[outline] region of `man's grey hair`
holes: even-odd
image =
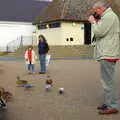
[[[108,2],[99,1],[95,3],[94,2],[93,8],[99,7],[103,7],[108,8],[109,6]]]

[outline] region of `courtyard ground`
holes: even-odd
[[[0,120],[119,120],[120,118],[120,114],[114,115],[105,115],[103,116],[99,115],[97,109],[96,111],[97,104],[98,106],[103,99],[101,85],[99,79],[99,65],[96,61],[90,60],[52,60],[48,68],[47,74],[43,75],[38,74],[39,70],[39,63],[36,64],[36,74],[34,75],[28,75],[25,69],[24,61],[22,60],[18,61],[12,60],[14,61],[1,60],[0,63],[0,86],[4,87],[8,90],[12,92],[13,96],[13,101],[9,102],[8,103],[7,109],[3,111],[4,110],[0,111]],[[16,85],[16,75],[20,75],[21,79],[28,80],[29,83],[33,85],[32,89],[26,90],[24,88],[18,87]],[[118,63],[116,69],[116,79],[117,77],[116,84],[117,88],[118,102],[120,103],[120,63]],[[51,92],[46,92],[45,89],[45,82],[47,75],[51,75],[50,76],[53,80],[53,87]],[[58,93],[58,89],[62,86],[65,90],[65,95],[59,95]]]

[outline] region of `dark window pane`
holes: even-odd
[[[47,25],[38,25],[38,29],[47,29]]]
[[[61,23],[60,25],[60,22],[55,22],[57,23],[53,23],[49,24],[49,28],[55,28],[60,27]]]
[[[67,41],[69,41],[68,37],[66,40]]]
[[[70,41],[73,41],[73,38],[70,38]]]

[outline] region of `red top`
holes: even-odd
[[[32,50],[28,50],[28,59],[30,63],[32,60]]]
[[[116,62],[120,59],[103,59],[109,62]]]

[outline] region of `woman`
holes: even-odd
[[[49,47],[47,42],[44,36],[42,35],[39,36],[38,50],[40,62],[40,72],[38,73],[43,74],[47,73],[46,72],[46,56],[49,50]]]

